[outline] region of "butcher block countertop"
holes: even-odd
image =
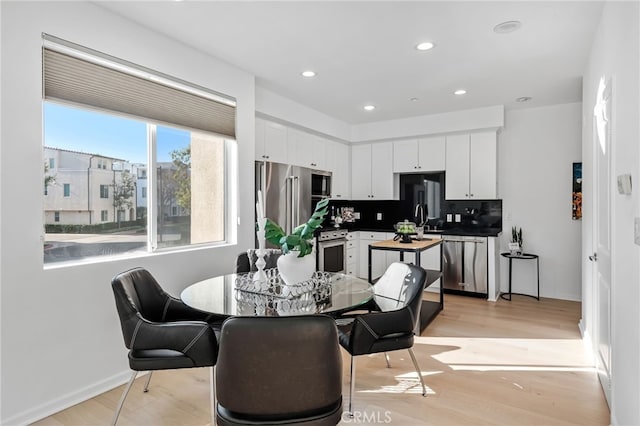
[[[398,240],[396,241],[392,239],[388,240],[381,241],[369,244],[371,247],[376,248],[394,250],[424,250],[431,247],[438,245],[442,243],[442,238],[425,238],[421,240],[414,240],[410,243],[403,243]]]

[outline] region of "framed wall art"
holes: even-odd
[[[582,217],[582,162],[577,162],[573,163],[572,184],[572,220],[580,220]]]

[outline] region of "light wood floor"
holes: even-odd
[[[415,342],[414,348],[428,391],[427,397],[421,397],[419,382],[407,351],[390,352],[391,368],[386,368],[383,354],[357,357],[354,419],[344,418],[343,424],[449,425],[609,425],[609,412],[594,369],[581,340],[577,324],[580,318],[580,303],[546,299],[539,301],[515,295],[512,302],[500,300],[496,303],[446,294],[444,310]],[[209,400],[209,369],[188,370],[162,371],[155,373],[148,393],[142,393],[144,378],[137,380],[128,397],[119,420],[119,425],[210,425]],[[77,425],[105,425],[109,423],[122,390],[122,386],[35,423],[40,426]],[[349,355],[344,355],[343,392],[346,410],[349,387]]]

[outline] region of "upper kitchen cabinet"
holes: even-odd
[[[327,170],[332,172],[331,191],[331,198],[341,200],[348,200],[351,196],[350,173],[350,164],[349,146],[337,142],[327,141]]]
[[[396,141],[393,142],[393,173],[400,173],[428,172],[445,170],[446,165],[445,163],[446,141],[444,136]]]
[[[256,118],[255,145],[255,159],[258,161],[268,161],[282,163],[288,163],[287,136],[287,127],[280,124]]]
[[[393,146],[391,142],[379,143],[356,145],[352,146],[352,180],[352,199],[358,200],[370,200],[374,199],[378,200],[393,199]]]
[[[446,136],[446,182],[445,187],[446,199],[497,199],[497,148],[496,133],[493,131],[468,134]]]
[[[288,145],[293,158],[289,159],[291,164],[314,169],[328,170],[326,158],[326,146],[328,141],[324,139],[297,129],[289,128],[288,135],[289,140]]]

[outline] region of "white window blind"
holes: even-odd
[[[52,100],[62,100],[185,127],[214,133],[235,139],[236,110],[234,101],[220,102],[213,99],[151,80],[152,74],[148,78],[144,78],[52,49],[45,46],[43,50],[43,68],[44,98]],[[85,54],[90,49],[82,48]],[[121,60],[118,68],[123,68]]]

